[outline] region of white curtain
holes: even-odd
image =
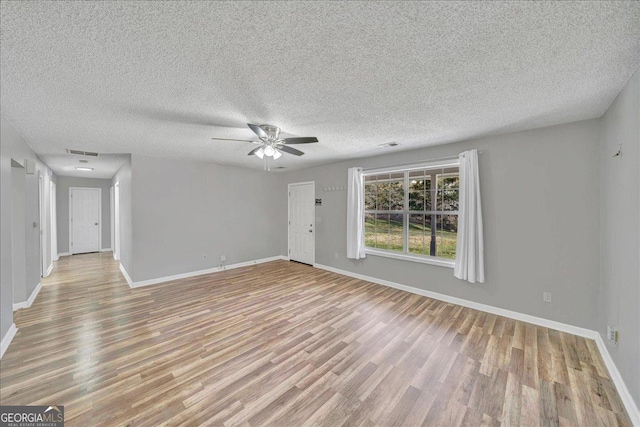
[[[471,150],[459,154],[460,168],[459,167],[460,184],[457,242],[454,276],[472,283],[483,283],[485,279],[484,270],[483,239],[483,228],[477,150]]]
[[[363,169],[359,167],[348,168],[347,230],[347,257],[353,259],[366,258],[364,242],[364,206]]]

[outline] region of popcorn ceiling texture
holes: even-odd
[[[252,147],[249,143],[212,141],[210,137],[252,138],[247,122],[279,125],[288,136],[317,136],[321,143],[302,146],[307,154],[299,158],[285,154],[276,164],[289,170],[354,157],[386,153],[376,145],[396,140],[405,149],[598,117],[602,115],[640,63],[640,2],[446,2],[412,3],[384,2],[79,2],[1,1],[1,112],[42,156],[63,154],[65,147],[107,153],[131,153],[198,160],[262,169],[261,160],[245,155]]]

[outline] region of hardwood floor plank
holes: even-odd
[[[70,256],[59,259],[32,307],[15,312],[18,333],[0,363],[0,404],[64,404],[67,425],[142,426],[173,425],[278,426],[318,425],[339,426],[494,426],[498,425],[627,426],[631,424],[594,341],[294,263],[279,261],[133,289],[128,287],[110,253]]]

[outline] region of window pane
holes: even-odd
[[[376,210],[389,210],[389,194],[390,190],[389,179],[389,174],[383,175],[377,175],[376,178],[377,182],[376,205]]]
[[[387,249],[389,245],[389,214],[376,214],[376,247],[382,249]]]
[[[409,210],[415,210],[420,211],[424,210],[424,194],[425,182],[424,171],[413,171],[409,173]]]
[[[455,173],[450,173],[438,176],[438,187],[442,189],[455,189],[459,188],[459,177],[457,172]]]
[[[459,192],[458,188],[453,190],[443,190],[442,195],[443,199],[442,202],[442,211],[457,211],[459,204]]]
[[[431,226],[431,215],[419,214],[413,214],[409,216],[409,240],[408,249],[409,253],[429,256],[431,253],[432,231]]]
[[[432,204],[432,194],[433,192],[431,178],[426,176],[425,181],[425,206],[424,210],[429,211],[433,209]]]
[[[457,235],[457,215],[437,215],[437,240],[436,244],[437,250],[437,256],[442,258],[455,259]]]
[[[375,193],[365,193],[365,210],[375,210],[376,208],[376,198]]]
[[[409,253],[424,255],[425,251],[424,239],[425,237],[424,233],[425,223],[425,215],[421,214],[410,214],[409,217],[409,222],[408,226],[409,230],[409,240],[408,249]]]
[[[390,207],[389,205],[390,210],[404,210],[404,174],[402,173],[400,174],[392,174],[390,177],[390,181],[389,185],[390,191],[389,197]]]
[[[367,176],[365,178],[365,210],[376,210],[376,198],[377,186],[374,181],[375,177]]]
[[[365,214],[365,246],[370,247],[376,247],[376,221],[375,214]]]
[[[389,217],[389,230],[388,245],[386,249],[396,251],[403,252],[404,248],[404,214],[391,214]]]
[[[424,211],[424,190],[414,191],[413,190],[409,192],[409,210],[418,211]]]

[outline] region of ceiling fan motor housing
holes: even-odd
[[[280,132],[280,128],[276,126],[264,124],[259,126],[267,135],[269,141],[274,141],[278,139],[279,137]]]

